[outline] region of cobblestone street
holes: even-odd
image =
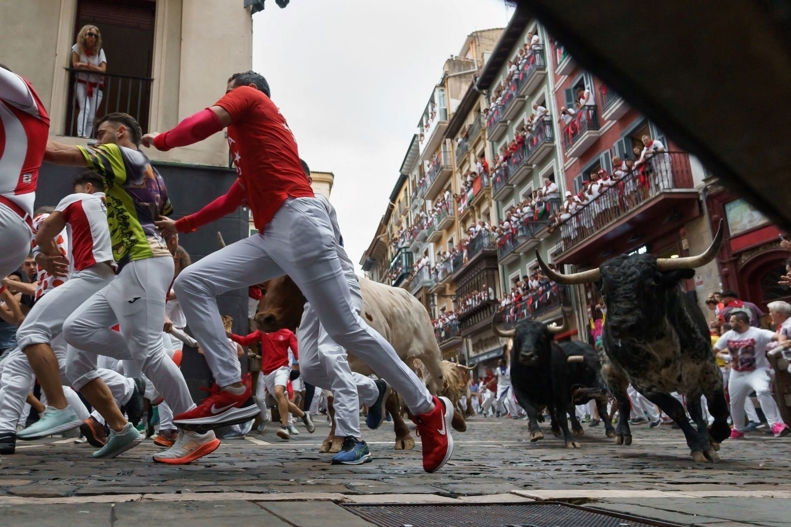
[[[174,501],[193,503],[213,503],[224,500],[242,503],[312,500],[298,509],[302,511],[325,502],[394,503],[414,502],[451,503],[489,501],[499,503],[536,499],[553,499],[604,506],[648,517],[659,517],[680,509],[679,500],[687,505],[701,501],[693,513],[712,518],[708,523],[745,522],[757,525],[786,525],[791,513],[790,444],[788,439],[776,439],[763,432],[751,433],[746,440],[725,442],[720,453],[723,460],[717,464],[693,464],[681,432],[664,425],[653,430],[645,426],[633,426],[635,438],[631,447],[619,447],[604,436],[603,428],[587,428],[579,450],[569,450],[545,428],[546,440],[533,444],[525,439],[526,421],[474,418],[468,424],[468,433],[455,433],[456,448],[453,459],[437,474],[424,473],[418,448],[413,451],[393,451],[391,428],[387,422],[382,430],[366,433],[375,461],[358,467],[331,466],[328,455],[316,453],[328,425],[322,421],[313,436],[300,427],[300,435],[287,444],[278,439],[271,428],[263,434],[225,442],[215,453],[192,465],[176,467],[152,463],[151,455],[159,449],[149,440],[116,460],[92,460],[88,444],[75,445],[73,439],[53,438],[19,445],[16,455],[3,457],[0,466],[0,506],[11,508],[12,525],[24,525],[25,514],[33,514],[25,503],[52,503],[55,508],[79,503],[120,502],[130,501],[172,506]],[[765,502],[780,508],[770,517],[758,516],[748,507],[733,507],[741,499],[754,506]],[[684,513],[674,513],[668,520],[685,524]],[[662,502],[664,509],[651,509],[644,504]],[[672,502],[662,499],[668,491],[678,498]],[[312,525],[316,523],[290,522],[294,525]]]

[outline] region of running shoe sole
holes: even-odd
[[[158,446],[170,448],[174,445],[175,441],[162,437],[158,436],[153,440],[154,444]]]
[[[386,404],[392,390],[389,384],[385,383],[386,384],[386,388],[381,398],[381,401],[379,405],[379,410],[380,414],[379,417],[378,422],[374,423],[369,422],[368,418],[366,418],[366,425],[371,429],[378,429],[382,424],[387,413]],[[369,411],[369,417],[370,415],[370,409]],[[373,423],[376,426],[372,426]]]
[[[65,423],[56,427],[38,432],[34,435],[26,435],[28,436],[21,435],[24,431],[17,433],[17,439],[25,440],[25,441],[38,439],[53,435],[80,427],[83,422],[79,419],[66,423]]]
[[[358,465],[373,461],[372,460],[372,455],[369,453],[359,459],[354,461],[339,461],[332,458],[331,465]]]
[[[108,454],[100,456],[94,456],[95,459],[107,459],[114,458],[127,451],[139,445],[143,440],[143,436],[139,436],[138,438],[116,450]]]
[[[281,429],[279,429],[276,434],[276,435],[282,439],[286,440],[290,440],[290,435],[288,432],[284,431]]]
[[[175,465],[185,465],[212,453],[220,446],[221,442],[220,440],[215,438],[211,441],[203,445],[186,456],[179,458],[173,458],[159,459],[154,456],[154,462]]]
[[[451,457],[453,452],[454,446],[453,438],[451,432],[451,424],[454,414],[454,409],[450,400],[445,397],[439,397],[437,398],[443,402],[446,411],[445,418],[445,425],[448,443],[448,447],[445,455],[441,463],[433,470],[426,472],[432,473],[437,471],[442,468]]]
[[[106,432],[104,440],[102,440],[98,437],[100,437],[95,428],[97,426],[102,426],[97,422],[95,422],[89,419],[85,421],[80,425],[80,430],[91,446],[98,448],[104,447],[106,443]]]
[[[257,405],[251,404],[236,408],[231,408],[220,414],[213,416],[195,419],[191,419],[173,420],[174,424],[185,430],[198,431],[198,429],[209,430],[231,425],[245,423],[256,416],[260,411]]]

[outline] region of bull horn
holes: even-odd
[[[584,357],[580,355],[574,355],[576,356],[571,356],[567,357],[567,363],[579,363],[584,362]]]
[[[545,264],[537,249],[536,252],[537,261],[540,267],[549,279],[558,283],[570,285],[589,283],[598,281],[600,277],[600,271],[598,268],[578,273],[566,274],[562,274],[552,270]]]
[[[706,251],[701,254],[696,256],[673,258],[657,258],[657,269],[660,271],[668,271],[684,269],[693,269],[701,267],[712,261],[716,256],[720,249],[724,233],[723,225],[725,220],[720,219],[718,230],[711,244]]]
[[[562,332],[566,331],[567,327],[567,321],[565,316],[563,316],[562,322],[560,326],[552,324],[552,325],[547,324],[546,327],[548,332],[553,335],[562,333]]]
[[[220,231],[218,231],[217,234],[217,240],[220,247],[221,248],[225,248],[226,246],[226,244],[222,235]]]
[[[497,336],[505,338],[513,338],[516,332],[515,329],[506,330],[501,328],[497,322],[493,317],[492,324],[492,332]]]

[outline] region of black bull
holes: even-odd
[[[709,248],[702,255],[671,259],[657,259],[649,254],[616,257],[603,263],[598,269],[567,275],[549,269],[538,255],[539,264],[550,279],[566,284],[578,284],[592,282],[599,284],[607,310],[603,333],[603,342],[608,362],[604,369],[605,380],[618,401],[620,418],[616,430],[619,445],[632,443],[629,421],[630,406],[626,388],[629,382],[640,392],[673,419],[683,431],[694,461],[718,461],[719,443],[729,437],[728,410],[724,394],[723,380],[713,354],[706,320],[699,308],[680,288],[680,280],[692,278],[697,268],[713,260],[722,242],[722,221],[717,235]],[[687,419],[683,405],[672,396],[673,391],[686,396],[687,409],[698,429],[693,428]],[[710,428],[702,413],[701,395],[705,395],[714,422]]]
[[[545,408],[551,417],[553,434],[557,436],[562,433],[567,448],[578,448],[579,444],[574,439],[573,435],[580,436],[584,434],[582,426],[577,419],[574,406],[595,400],[608,437],[614,437],[614,431],[607,412],[607,391],[601,376],[601,367],[598,352],[589,345],[579,342],[554,343],[552,335],[562,329],[531,320],[521,321],[513,330],[503,330],[493,323],[493,331],[500,336],[513,339],[510,365],[512,386],[517,400],[528,414],[530,438],[533,443],[544,437],[538,423],[542,420],[542,412]],[[568,429],[567,412],[571,418],[573,434]]]

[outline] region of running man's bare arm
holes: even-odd
[[[53,211],[42,223],[39,228],[35,238],[36,244],[36,263],[42,267],[49,273],[55,276],[66,276],[68,273],[68,260],[60,251],[55,241],[58,235],[62,232],[66,225],[62,212],[58,211]]]
[[[68,145],[49,140],[44,157],[44,161],[54,164],[68,166],[87,167],[87,161],[79,149],[73,145]]]

